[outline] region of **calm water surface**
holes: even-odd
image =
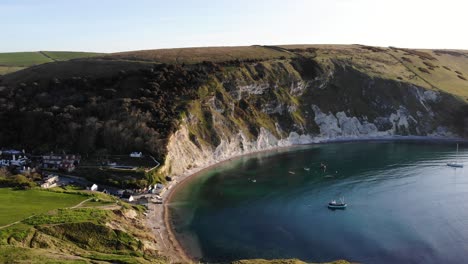
[[[397,142],[358,142],[307,146],[285,151],[243,157],[221,165],[191,180],[176,192],[170,204],[170,212],[177,237],[189,253],[205,261],[224,261],[248,258],[298,258],[308,261],[327,261],[341,259],[366,263],[465,263],[468,258],[468,168],[456,169],[445,166],[446,162],[455,159],[455,143]],[[346,210],[330,210],[325,206],[331,199],[344,196],[349,206]],[[468,166],[468,148],[461,145],[459,158]],[[321,161],[328,164],[328,172],[322,172],[319,167]]]

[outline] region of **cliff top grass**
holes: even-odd
[[[314,59],[321,64],[333,69],[334,63],[338,61],[371,76],[409,83],[429,89],[442,91],[459,96],[468,101],[468,51],[464,50],[441,50],[419,49],[407,49],[392,47],[375,47],[360,45],[286,45],[280,47],[285,49]]]
[[[102,53],[84,52],[57,51],[56,51],[40,51],[36,52],[22,52],[0,53],[0,74],[5,74],[20,70],[32,66],[50,62],[59,61],[64,61],[72,59],[81,58],[87,58],[95,56],[102,55]]]
[[[88,197],[78,194],[61,193],[38,190],[16,190],[9,188],[0,188],[0,198],[2,202],[0,205],[0,227],[28,217],[32,215],[44,213],[56,209],[74,206],[87,199]]]
[[[468,51],[462,50],[451,50],[407,49],[391,47],[374,47],[362,45],[303,45],[261,46],[203,47],[131,51],[107,54],[80,52],[52,52],[48,51],[38,52],[0,53],[0,74],[4,74],[42,63],[57,61],[65,61],[71,59],[82,58],[81,62],[76,62],[58,65],[57,67],[49,66],[42,74],[53,73],[58,76],[65,74],[71,74],[82,71],[87,74],[104,71],[108,68],[144,67],[144,65],[135,65],[134,62],[145,63],[192,64],[208,61],[212,62],[269,60],[305,57],[313,58],[323,66],[332,69],[336,62],[343,63],[371,76],[406,82],[429,89],[442,91],[457,95],[468,101]],[[119,61],[119,64],[103,61]]]
[[[283,45],[281,46],[255,46],[233,47],[216,47],[169,49],[163,49],[123,52],[106,55],[102,58],[113,60],[140,61],[149,61],[158,63],[181,64],[200,63],[204,61],[222,62],[236,60],[266,60],[299,57],[311,57],[324,66],[332,68],[336,62],[343,63],[371,76],[406,82],[429,89],[442,91],[457,95],[468,101],[468,51],[462,50],[407,49],[391,47],[374,47],[362,45]]]
[[[283,57],[291,57],[293,54],[279,49],[262,46],[239,46],[237,47],[204,47],[188,48],[166,49],[146,50],[115,53],[103,56],[103,58],[110,59],[142,61],[150,61],[160,63],[164,63],[173,64],[178,63],[180,64],[185,63],[187,64],[200,63],[204,61],[220,62],[234,60],[239,60],[272,59]]]
[[[0,263],[15,263],[19,261],[23,263],[165,263],[165,259],[159,256],[152,246],[146,247],[155,240],[145,227],[136,209],[128,206],[124,206],[119,209],[107,210],[96,208],[59,209],[36,215],[22,221],[18,224],[0,229]]]

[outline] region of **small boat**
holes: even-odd
[[[292,171],[288,171],[289,174],[294,174],[296,173]]]
[[[446,166],[457,168],[463,168],[464,166],[463,164],[455,162],[450,162],[446,164],[448,165]]]
[[[305,172],[306,171],[310,171],[310,168],[306,167],[304,167]]]
[[[463,164],[459,162],[458,161],[458,160],[453,162],[449,162],[448,161],[447,166],[457,168],[463,168]],[[458,143],[457,145],[457,158],[458,156]]]
[[[341,197],[340,202],[338,202],[335,200],[330,201],[328,204],[328,208],[331,209],[344,209],[348,206],[347,205],[344,201],[344,198],[342,198]]]
[[[324,172],[326,172],[327,169],[327,165],[323,163],[320,164],[320,169]]]
[[[251,181],[254,183],[256,183],[256,180],[254,179]]]

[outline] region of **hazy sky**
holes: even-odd
[[[203,0],[194,1],[172,0],[161,1],[155,0],[0,0],[1,31],[0,36],[0,52],[47,50],[69,50],[110,52],[130,50],[181,47],[268,44],[297,44],[301,43],[316,44],[362,44],[382,46],[393,46],[413,48],[447,48],[468,49],[468,1],[458,0],[425,1],[415,0],[290,0],[286,1],[274,0],[215,0],[211,1]]]

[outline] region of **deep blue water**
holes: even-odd
[[[444,164],[455,159],[455,143],[403,142],[357,142],[307,146],[283,151],[246,156],[223,164],[191,180],[176,192],[170,204],[170,212],[177,237],[190,254],[205,261],[225,261],[249,258],[297,258],[307,261],[327,261],[343,259],[365,263],[465,263],[468,258],[468,168],[454,170]],[[329,210],[326,206],[329,200],[344,196],[349,206],[346,210]],[[468,166],[468,148],[461,145],[459,158]],[[319,166],[322,161],[328,165],[327,172],[320,171]]]

